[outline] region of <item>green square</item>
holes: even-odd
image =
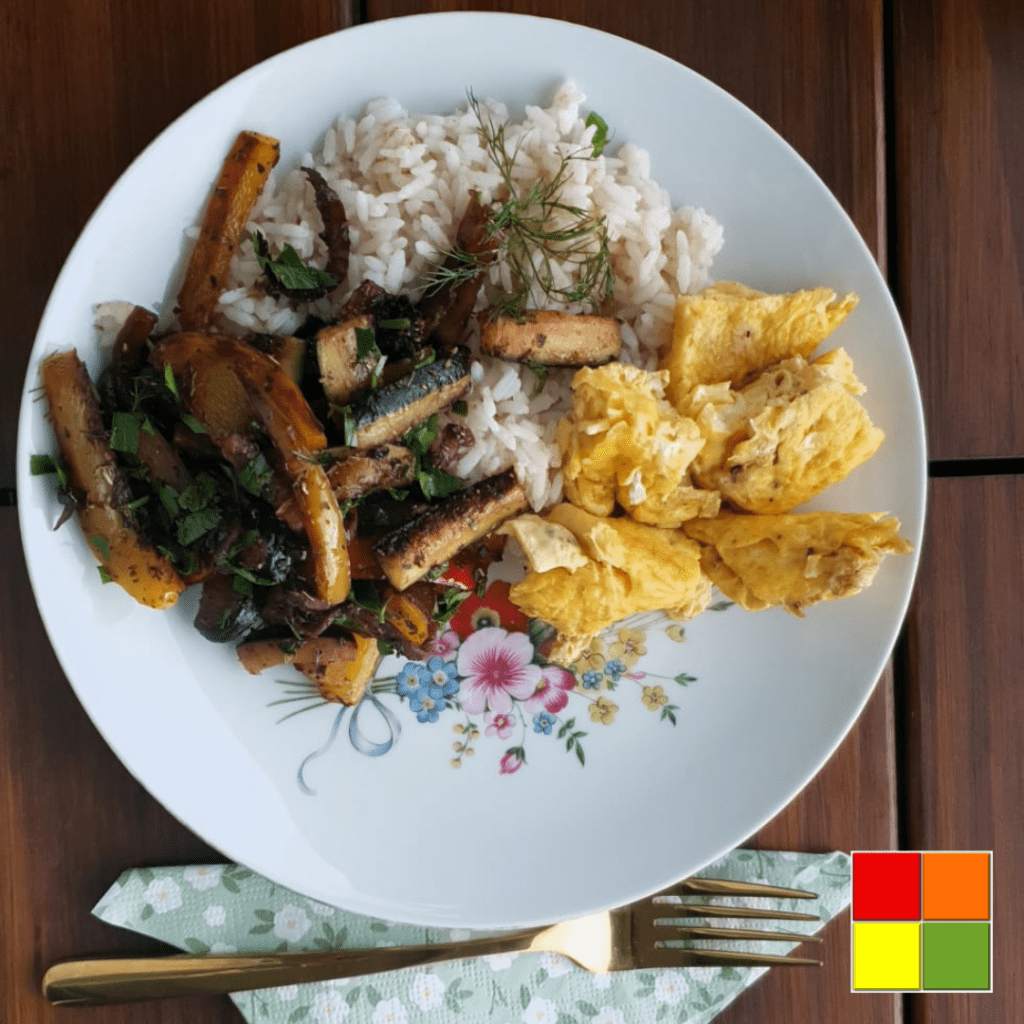
[[[988,990],[990,986],[990,924],[986,922],[942,922],[923,924],[923,989],[928,990]]]

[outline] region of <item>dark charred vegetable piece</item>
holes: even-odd
[[[380,566],[372,549],[378,537],[372,536],[357,535],[349,540],[348,547],[350,559],[350,573],[353,580],[377,580],[384,579],[383,571]]]
[[[349,408],[345,416],[345,441],[353,447],[361,449],[373,448],[400,438],[413,428],[466,394],[471,386],[469,349],[458,347],[444,360],[420,367],[403,379],[361,395]]]
[[[436,601],[436,591],[430,583],[421,581],[412,585],[403,592],[399,592],[390,587],[384,588],[384,619],[394,627],[404,640],[421,648],[437,635],[437,622],[433,617]]]
[[[477,300],[484,276],[482,271],[469,279],[459,282],[447,281],[428,293],[419,305],[420,312],[428,324],[429,335],[442,350],[451,349],[460,342]],[[470,196],[470,202],[458,226],[453,254],[448,257],[443,266],[449,270],[458,270],[466,262],[460,259],[460,254],[472,257],[475,263],[486,264],[494,259],[498,243],[490,228],[490,208],[480,202],[479,195],[475,190]]]
[[[157,322],[157,315],[142,307],[133,306],[116,337],[112,350],[109,371],[114,392],[120,407],[131,408],[133,401],[134,377],[145,363],[146,355],[146,343]]]
[[[348,297],[338,312],[339,321],[343,321],[359,316],[371,314],[377,301],[388,294],[380,285],[369,279],[362,281]]]
[[[373,549],[388,580],[401,592],[423,577],[433,568],[447,561],[462,548],[488,533],[506,519],[525,510],[528,504],[525,492],[512,470],[487,479],[441,501],[405,525],[381,538]]]
[[[447,473],[452,473],[461,460],[472,448],[475,442],[474,435],[468,427],[457,423],[448,423],[441,427],[437,437],[431,444],[426,454],[427,458],[431,465]]]
[[[355,395],[369,388],[381,354],[374,345],[360,357],[360,332],[373,332],[373,317],[367,313],[323,329],[316,335],[316,346],[317,358],[320,369],[320,383],[329,402],[336,406],[346,406]]]
[[[73,349],[47,357],[42,364],[41,375],[58,444],[68,479],[69,490],[77,498],[79,521],[86,539],[108,577],[121,586],[136,600],[149,607],[164,608],[174,604],[184,588],[183,581],[168,559],[144,540],[126,504],[130,496],[106,437],[96,393],[85,367]]]
[[[320,236],[328,248],[328,257],[325,270],[343,284],[347,280],[350,251],[350,237],[346,209],[337,194],[317,171],[308,167],[302,168],[314,191],[315,202],[324,225],[324,230]]]
[[[543,310],[525,312],[522,323],[508,316],[491,320],[481,316],[481,350],[485,353],[514,361],[573,367],[602,365],[618,357],[621,350],[621,331],[619,323],[614,318]]]
[[[409,449],[397,444],[386,444],[378,447],[361,451],[344,448],[325,450],[324,455],[332,458],[326,465],[326,471],[339,502],[351,501],[378,490],[408,487],[415,479],[415,458]]]
[[[238,656],[243,665],[252,675],[276,665],[291,664],[315,683],[322,697],[327,701],[349,705],[358,704],[381,659],[376,640],[358,635],[343,634],[336,636],[321,636],[310,638],[300,643],[274,640],[260,640],[238,646]]]
[[[234,585],[234,576],[228,573],[214,572],[206,578],[202,585],[200,604],[194,623],[195,627],[207,640],[217,643],[238,642],[263,623],[252,596],[238,593]]]
[[[240,241],[251,211],[280,155],[278,140],[254,132],[244,131],[237,138],[225,161],[204,212],[202,227],[189,261],[184,282],[178,296],[179,322],[184,331],[202,331],[209,327],[215,307],[227,281],[231,258]]]

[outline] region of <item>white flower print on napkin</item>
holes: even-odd
[[[218,866],[197,866],[184,869],[183,879],[196,890],[207,890],[215,887],[219,884],[223,868]]]
[[[143,900],[158,914],[163,914],[177,909],[182,906],[182,898],[180,886],[170,876],[160,876],[149,883],[143,894]]]
[[[274,933],[279,938],[291,942],[298,942],[310,927],[310,922],[304,910],[292,904],[285,904],[274,916]]]

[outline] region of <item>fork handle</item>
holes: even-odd
[[[56,964],[45,973],[42,985],[43,996],[54,1005],[100,1005],[196,994],[220,994],[349,977],[466,958],[536,949],[538,938],[549,929],[538,928],[492,937],[427,945],[329,951],[199,956],[186,954],[156,957],[73,960]]]

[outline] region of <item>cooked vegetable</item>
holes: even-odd
[[[306,353],[306,342],[302,338],[286,335],[271,337],[265,351],[278,362],[288,377],[297,385],[301,385],[303,375]]]
[[[509,317],[500,317],[481,323],[481,351],[513,361],[564,366],[597,366],[617,358],[621,350],[621,335],[619,322],[610,317],[570,314],[547,310],[525,311],[521,322]]]
[[[443,350],[453,348],[461,341],[484,279],[486,267],[494,258],[498,245],[491,223],[491,208],[480,202],[479,193],[471,192],[469,204],[457,228],[454,250],[447,257],[437,274],[438,284],[425,295],[418,308],[426,320],[432,337]]]
[[[215,307],[228,279],[231,258],[240,241],[251,211],[280,155],[278,140],[254,132],[243,131],[238,136],[223,164],[220,174],[205,208],[202,227],[189,261],[184,281],[178,296],[179,321],[184,331],[202,331],[210,326]]]
[[[320,372],[320,381],[327,399],[336,406],[343,406],[349,403],[355,395],[369,388],[381,354],[376,345],[373,329],[374,323],[372,315],[364,314],[322,329],[316,336],[316,349]],[[360,338],[369,335],[369,345],[360,346]]]
[[[337,194],[317,171],[305,166],[303,170],[314,191],[316,205],[324,225],[324,230],[320,236],[328,248],[328,256],[325,271],[342,284],[347,281],[350,250],[350,237],[346,209]]]
[[[96,394],[85,367],[74,349],[49,356],[42,364],[41,373],[50,408],[50,413],[68,480],[68,487],[78,504],[78,514],[83,533],[108,578],[122,586],[137,601],[150,607],[163,608],[173,605],[184,588],[184,583],[168,558],[146,542],[138,530],[128,506],[130,495],[107,439]]]
[[[359,449],[373,448],[402,437],[414,427],[467,393],[471,385],[469,350],[461,347],[455,349],[446,359],[416,369],[406,377],[389,385],[367,392],[350,405],[345,415],[345,442]]]
[[[325,466],[337,499],[342,502],[351,501],[376,490],[402,488],[411,484],[415,478],[415,458],[410,450],[400,445],[386,444],[379,447],[360,451],[344,448],[326,450],[324,454],[332,458]]]
[[[506,519],[525,510],[528,504],[527,498],[513,471],[509,470],[479,483],[445,499],[377,542],[374,550],[387,579],[401,592],[423,577],[433,568],[448,560],[462,548],[488,533]]]
[[[239,660],[249,673],[256,674],[268,668],[291,663],[314,683],[326,701],[354,706],[361,699],[381,657],[376,640],[356,635],[345,635],[312,637],[300,643],[293,640],[259,640],[241,644],[238,649]]]

